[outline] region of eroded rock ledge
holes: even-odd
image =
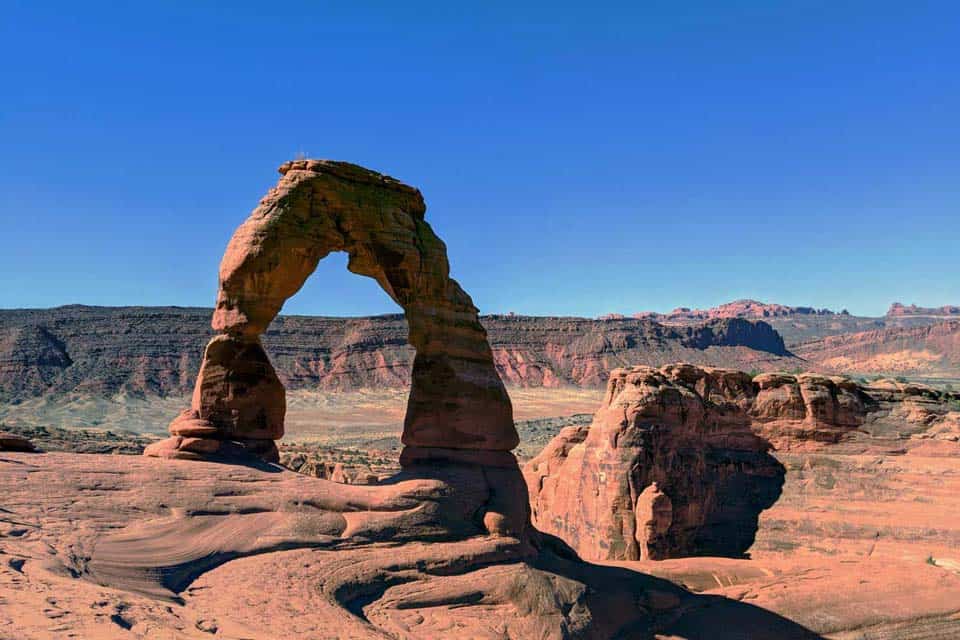
[[[885,439],[896,446],[921,445],[920,439],[957,440],[957,396],[918,385],[881,380],[864,387],[847,378],[817,375],[762,374],[752,378],[743,372],[680,364],[657,369],[643,366],[613,371],[604,400],[591,425],[567,427],[525,469],[534,526],[563,539],[585,558],[595,560],[657,559],[695,555],[741,556],[752,545],[760,513],[777,501],[785,471],[769,451],[813,451],[825,446],[854,448]]]

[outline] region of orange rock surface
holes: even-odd
[[[783,483],[784,468],[768,453],[770,445],[752,432],[748,412],[752,382],[747,374],[727,370],[703,369],[689,365],[671,365],[658,370],[646,366],[612,372],[606,396],[591,425],[565,428],[524,470],[530,494],[533,522],[538,529],[558,536],[589,560],[620,560],[657,559],[687,555],[736,555],[744,553],[752,543],[759,513],[776,501]]]
[[[411,344],[416,350],[402,441],[408,446],[509,451],[518,444],[509,397],[496,371],[486,335],[471,299],[450,276],[445,246],[424,219],[425,205],[419,191],[394,179],[349,163],[315,160],[287,162],[280,169],[282,178],[232,237],[220,265],[220,287],[211,326],[220,333],[208,344],[194,390],[192,408],[171,423],[171,438],[149,448],[146,455],[189,458],[225,452],[219,443],[226,442],[275,462],[278,454],[271,441],[282,437],[285,410],[284,389],[261,346],[259,338],[290,296],[298,291],[323,257],[334,251],[347,251],[350,271],[373,278],[405,310]]]
[[[762,512],[777,502],[785,478],[784,456],[790,453],[889,454],[915,450],[922,455],[958,455],[958,396],[920,385],[881,380],[864,387],[846,378],[815,375],[760,374],[752,378],[741,372],[682,364],[659,368],[637,367],[613,371],[603,403],[589,426],[566,427],[523,469],[530,493],[533,524],[542,531],[559,536],[586,558],[596,560],[630,560],[705,555],[739,556],[751,548]]]
[[[520,471],[466,462],[440,464],[433,452],[431,464],[413,464],[391,482],[380,486],[343,485],[286,471],[269,464],[244,465],[107,455],[7,453],[0,456],[0,494],[4,495],[0,534],[0,638],[23,640],[63,638],[196,640],[210,637],[255,640],[483,638],[494,640],[696,637],[725,620],[738,623],[711,637],[723,640],[746,637],[762,640],[814,639],[816,634],[776,614],[730,598],[695,594],[666,580],[625,568],[591,565],[578,560],[558,541],[529,532],[491,533],[489,504],[505,500],[504,478]],[[698,632],[681,637],[679,628],[696,624]]]

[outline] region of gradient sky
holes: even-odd
[[[217,265],[230,234],[278,177],[275,167],[299,153],[360,163],[420,187],[428,203],[427,219],[448,246],[453,273],[483,312],[580,315],[707,306],[742,297],[881,315],[892,300],[930,305],[960,302],[960,2],[845,1],[486,3],[334,3],[286,2],[4,2],[0,24],[0,307],[44,307],[71,303],[212,305]],[[345,256],[331,255],[284,311],[330,316],[391,312],[397,309],[374,282],[345,272]]]

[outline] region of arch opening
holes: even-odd
[[[315,271],[309,276],[301,289],[285,302],[280,316],[308,316],[352,318],[403,314],[403,309],[385,293],[379,283],[369,277],[359,277],[347,269],[348,255],[344,252],[332,252],[320,261]],[[330,300],[336,304],[330,305]]]

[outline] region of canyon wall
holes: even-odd
[[[204,347],[214,333],[209,327],[210,309],[166,307],[102,307],[71,306],[45,310],[0,310],[0,401],[11,402],[38,396],[54,397],[71,393],[99,396],[122,394],[151,397],[180,396],[191,392]],[[577,318],[498,315],[480,317],[488,334],[497,371],[507,384],[523,386],[603,386],[611,369],[634,363],[658,365],[681,360],[703,364],[765,370],[795,368],[803,364],[789,355],[777,333],[764,323],[736,319],[718,320],[687,327],[668,327],[649,320],[594,320]],[[361,318],[281,316],[274,320],[261,340],[286,389],[351,390],[369,388],[406,388],[409,383],[414,350],[407,343],[407,323],[400,314]]]
[[[956,377],[960,368],[960,320],[948,320],[921,326],[898,326],[833,336],[799,344],[794,347],[796,353],[805,359],[817,363],[825,370],[844,371],[860,373],[888,373]]]

